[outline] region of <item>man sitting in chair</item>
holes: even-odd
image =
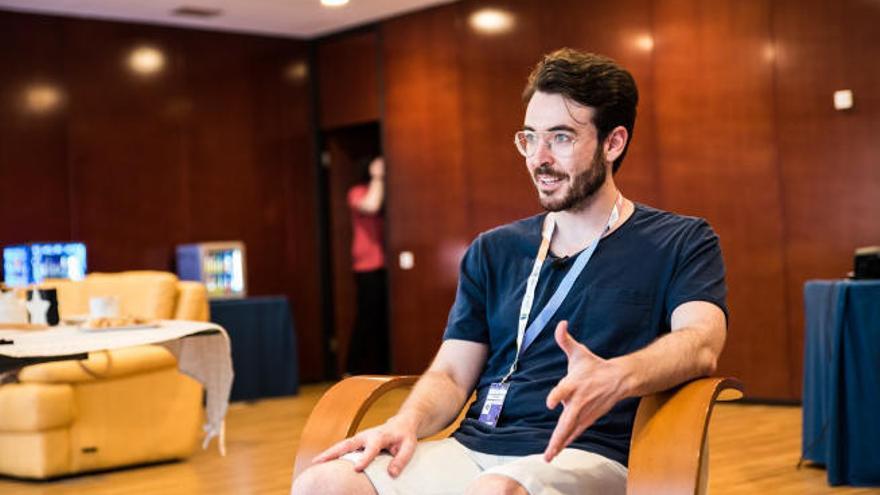
[[[458,288],[442,344],[434,360],[394,417],[328,449],[293,483],[294,494],[624,494],[630,438],[639,398],[713,372],[726,336],[726,285],[718,238],[706,221],[662,211],[625,199],[612,179],[622,163],[633,131],[638,92],[631,74],[606,57],[563,49],[546,56],[531,73],[523,95],[527,105],[523,128],[514,137],[546,213],[486,231],[472,243],[462,261]],[[441,430],[455,418],[474,389],[477,397],[457,431],[450,438],[432,442],[416,442]]]

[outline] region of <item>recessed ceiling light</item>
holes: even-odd
[[[184,5],[172,10],[172,14],[176,16],[186,17],[207,18],[218,16],[222,14],[222,10],[218,8],[201,7]]]
[[[340,7],[345,5],[349,3],[349,0],[321,0],[321,4],[324,6],[329,7]]]

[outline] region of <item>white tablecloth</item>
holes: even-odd
[[[213,323],[177,320],[161,320],[158,328],[119,330],[83,330],[73,326],[60,326],[41,331],[0,330],[0,339],[14,342],[0,346],[0,354],[15,358],[69,355],[148,344],[160,344],[167,348],[177,357],[180,370],[200,382],[206,389],[206,417],[204,447],[216,436],[220,436],[218,444],[221,452],[225,454],[223,426],[233,379],[232,361],[228,336],[223,328]],[[194,336],[203,332],[211,333]]]

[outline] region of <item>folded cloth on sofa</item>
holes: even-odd
[[[126,330],[87,331],[71,326],[61,326],[38,332],[0,329],[0,338],[14,343],[0,346],[0,354],[15,358],[59,356],[122,348],[147,344],[161,344],[175,355],[180,370],[200,382],[206,390],[206,420],[203,447],[207,447],[214,436],[219,436],[218,444],[221,454],[226,454],[222,430],[232,384],[233,374],[229,339],[224,329],[214,323],[177,320],[159,320],[157,328]]]

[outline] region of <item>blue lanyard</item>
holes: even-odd
[[[600,241],[610,230],[620,217],[620,208],[624,198],[619,194],[605,227],[600,235],[583,251],[578,255],[571,269],[566,275],[546,305],[526,329],[525,326],[532,308],[535,290],[542,265],[546,256],[555,226],[555,221],[551,213],[546,217],[542,233],[542,242],[527,283],[526,291],[523,298],[518,322],[517,345],[517,353],[509,371],[500,382],[504,383],[516,370],[521,355],[534,341],[557,311],[567,296],[576,280],[592,257]]]

